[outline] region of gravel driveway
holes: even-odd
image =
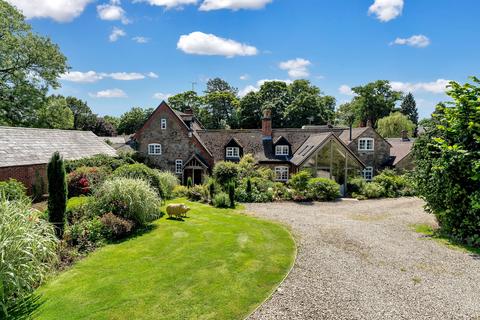
[[[300,204],[293,203],[251,204],[246,207],[254,215],[284,223],[291,227],[298,243],[298,256],[292,272],[271,298],[252,315],[249,319],[480,319],[480,257],[447,247],[412,231],[411,225],[421,223],[435,224],[433,217],[422,210],[422,200],[414,198],[403,198],[393,200],[343,201],[332,203]]]

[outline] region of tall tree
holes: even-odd
[[[341,125],[349,127],[354,127],[357,121],[357,111],[354,104],[352,103],[345,103],[341,105],[340,105],[337,111],[335,116],[337,125]]]
[[[261,107],[262,103],[258,93],[252,91],[245,95],[240,101],[238,109],[238,124],[239,128],[246,129],[257,129],[261,127],[262,111]]]
[[[377,124],[377,130],[380,135],[387,138],[394,137],[401,137],[402,131],[406,130],[410,136],[414,133],[415,125],[411,120],[409,120],[407,116],[399,112],[395,112],[390,115],[379,120]]]
[[[115,132],[116,132],[120,122],[120,118],[118,117],[107,115],[103,117],[103,120],[114,128]]]
[[[206,94],[218,92],[226,92],[230,93],[235,96],[239,95],[238,94],[238,89],[232,86],[226,81],[222,79],[217,77],[218,78],[209,79],[207,82],[207,87],[205,91]]]
[[[202,104],[202,100],[195,91],[187,91],[182,93],[177,94],[168,98],[168,102],[169,106],[176,110],[184,112],[190,108],[196,114],[200,108]]]
[[[73,113],[73,129],[78,130],[90,130],[88,129],[95,125],[96,121],[97,121],[97,117],[92,111],[86,102],[71,96],[66,97],[66,103],[68,107]]]
[[[371,120],[372,125],[376,126],[378,119],[389,115],[394,109],[396,102],[402,98],[401,92],[395,91],[391,88],[389,81],[385,80],[377,80],[379,81],[372,82],[365,85],[352,88],[353,92],[357,95],[353,101],[357,110],[360,120],[364,124]]]
[[[65,98],[61,96],[50,96],[47,100],[45,104],[38,110],[37,115],[35,126],[40,128],[61,129],[72,129],[74,124],[74,117],[73,113],[69,107],[67,106],[67,102]]]
[[[63,234],[67,199],[67,189],[66,174],[63,159],[57,151],[52,156],[48,164],[47,170],[48,182],[48,191],[49,195],[48,202],[48,213],[49,221],[55,226],[57,236],[61,238]]]
[[[269,81],[262,84],[258,93],[261,105],[260,103],[259,107],[263,110],[266,108],[270,109],[272,113],[272,121],[274,126],[278,128],[284,128],[284,113],[286,109],[290,102],[290,96],[288,92],[288,87],[286,83],[282,81]]]
[[[401,104],[400,112],[407,116],[411,122],[412,121],[417,127],[418,123],[418,112],[416,104],[416,102],[412,93],[408,93],[403,100]]]
[[[105,136],[107,137],[116,136],[116,128],[109,122],[104,118],[100,117],[96,117],[95,123],[88,129],[98,136]]]
[[[153,111],[152,109],[143,109],[139,107],[134,107],[129,111],[125,112],[120,118],[119,124],[117,129],[119,134],[132,134],[142,127],[145,122]]]
[[[10,125],[18,125],[31,126],[34,121],[37,111],[44,103],[45,96],[49,88],[55,88],[59,87],[58,77],[67,71],[66,58],[60,51],[57,45],[53,44],[50,39],[33,33],[30,25],[25,22],[25,17],[5,1],[1,0],[0,5],[0,122]]]
[[[210,129],[217,129],[224,128],[227,126],[234,128],[238,126],[237,116],[236,112],[239,104],[239,102],[235,95],[227,91],[222,92],[214,92],[206,94],[204,98],[204,106],[205,110],[209,113],[211,119],[204,119],[205,123],[201,122]]]

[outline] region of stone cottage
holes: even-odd
[[[31,193],[33,184],[42,182],[44,184],[47,182],[46,171],[47,164],[54,152],[58,151],[67,160],[72,160],[92,156],[98,154],[104,154],[112,156],[116,156],[116,151],[90,131],[59,130],[16,127],[6,127],[0,126],[0,181],[12,178],[22,182]]]

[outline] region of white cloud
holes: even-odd
[[[88,94],[92,97],[97,98],[125,98],[128,96],[127,95],[123,90],[119,89],[115,88],[117,89],[110,89],[99,91],[95,93],[91,94],[93,93]]]
[[[110,4],[106,4],[98,5],[97,8],[97,12],[100,18],[100,19],[105,20],[111,21],[120,20],[123,24],[127,24],[131,21],[126,17],[126,13],[124,9],[120,6],[120,1],[118,0],[113,0],[109,2],[111,3]]]
[[[396,81],[391,82],[391,85],[394,90],[405,92],[409,92],[422,91],[426,92],[439,94],[444,93],[451,80],[440,79],[430,82],[421,82],[417,83],[403,82],[394,82]]]
[[[177,48],[188,54],[207,55],[217,55],[229,57],[240,56],[250,56],[258,54],[258,51],[255,47],[240,43],[230,39],[221,38],[215,35],[202,33],[197,31],[198,32],[193,32],[187,35],[181,35],[177,44]]]
[[[351,96],[355,95],[354,94],[354,93],[351,88],[350,86],[346,85],[341,85],[339,88],[339,92],[344,95]]]
[[[138,43],[143,44],[147,43],[151,40],[150,39],[142,36],[135,36],[137,37],[133,37],[132,40]]]
[[[119,72],[115,72],[117,73],[111,73],[106,76],[108,76],[115,80],[129,81],[134,80],[140,80],[145,78],[145,75],[144,75],[140,73],[132,72],[134,73]]]
[[[400,45],[406,45],[419,48],[423,48],[429,46],[431,42],[429,38],[423,35],[414,35],[408,38],[397,38],[390,44],[395,45],[393,44]]]
[[[297,78],[308,77],[309,75],[308,67],[311,65],[311,62],[305,59],[299,58],[295,59],[286,61],[279,64],[280,69],[285,70],[287,70],[290,77],[293,78]]]
[[[110,42],[114,42],[118,40],[121,37],[126,36],[126,35],[125,31],[119,28],[115,27],[114,27],[111,34],[109,36],[109,40]]]
[[[207,11],[225,9],[237,10],[244,9],[259,9],[263,8],[274,0],[204,0],[199,9],[199,10],[203,11]]]
[[[92,0],[17,0],[7,0],[7,2],[15,6],[22,11],[27,18],[50,18],[59,22],[68,22],[79,16],[83,12],[85,8]]]
[[[369,14],[375,14],[379,20],[383,22],[387,22],[394,19],[402,14],[403,9],[404,5],[404,0],[375,0],[373,4],[369,8]]]
[[[197,4],[198,0],[134,0],[134,2],[145,2],[151,4],[149,5],[158,6],[162,6],[166,8],[166,9],[179,8],[183,7],[185,5],[192,5]]]
[[[159,77],[156,73],[152,72],[148,72],[150,73],[147,73],[147,76],[151,78],[158,78]]]
[[[60,76],[60,79],[63,80],[72,82],[89,83],[97,82],[103,78],[103,75],[98,73],[94,71],[83,72],[77,71],[72,71],[64,74]]]
[[[248,79],[249,77],[249,75],[247,74],[243,74],[245,75],[241,75],[240,78],[239,76],[240,80],[244,81]]]
[[[155,93],[153,96],[154,99],[162,100],[166,100],[165,101],[172,96],[172,94],[166,93],[162,93],[158,92],[160,93]]]
[[[286,84],[290,84],[294,81],[290,80],[274,79],[263,79],[258,81],[257,80],[256,86],[252,85],[249,85],[247,86],[243,89],[239,91],[239,95],[240,97],[244,97],[246,95],[251,92],[257,92],[259,91],[261,86],[266,82],[270,82],[274,81],[285,82]]]

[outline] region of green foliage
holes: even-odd
[[[45,193],[45,182],[43,177],[40,173],[39,170],[35,170],[35,178],[34,182],[32,186],[32,197],[34,201],[41,200]]]
[[[66,219],[69,224],[74,224],[81,220],[86,219],[93,218],[94,214],[91,209],[92,197],[81,196],[79,197],[73,197],[68,199],[66,209]]]
[[[174,189],[179,183],[178,177],[173,173],[169,171],[159,171],[157,173],[161,188],[162,192],[163,198],[167,199],[171,199],[173,196],[173,191]]]
[[[48,186],[48,192],[49,196],[48,201],[48,207],[49,221],[55,225],[57,236],[61,239],[64,227],[66,206],[68,189],[67,188],[66,174],[63,160],[59,153],[55,152],[52,156],[47,166]]]
[[[134,227],[134,223],[131,221],[114,215],[114,214],[110,212],[103,215],[100,220],[104,227],[106,232],[109,239],[120,239],[125,237],[130,234]]]
[[[71,247],[75,247],[79,252],[90,252],[97,248],[105,243],[105,230],[104,226],[99,217],[95,216],[90,219],[84,219],[77,222],[66,227],[64,235],[64,239]]]
[[[191,177],[188,177],[187,180],[187,187],[190,188],[193,186],[193,181]]]
[[[335,181],[325,178],[313,178],[308,181],[307,189],[308,187],[308,198],[319,201],[330,201],[334,200],[340,196],[340,187]]]
[[[23,304],[37,286],[45,280],[55,262],[57,241],[53,226],[46,221],[38,218],[39,211],[32,211],[28,201],[0,201],[0,315],[7,313],[6,319],[12,319],[14,314],[29,307]]]
[[[209,202],[209,190],[207,186],[205,185],[195,185],[195,186],[188,188],[187,194],[187,198],[192,201],[201,201],[207,203]]]
[[[416,102],[412,93],[408,93],[403,100],[400,109],[401,113],[408,117],[408,118],[416,127],[418,124],[418,112],[416,104]]]
[[[72,110],[68,107],[67,102],[65,98],[61,96],[49,96],[45,104],[37,111],[37,120],[35,126],[40,128],[61,129],[72,129],[74,125],[74,116]]]
[[[180,185],[176,185],[178,186],[175,186],[172,193],[174,198],[184,198],[188,196],[188,187]]]
[[[285,200],[291,200],[293,195],[291,190],[285,184],[281,182],[275,182],[273,186],[273,200],[280,200],[278,201]]]
[[[23,200],[27,199],[26,190],[25,186],[20,182],[14,179],[10,179],[6,181],[0,181],[0,201],[4,199],[11,201],[18,200]]]
[[[170,107],[174,109],[179,111],[184,112],[190,109],[196,114],[200,108],[202,103],[201,99],[195,91],[188,91],[181,93],[177,94],[168,98],[168,103]]]
[[[367,183],[362,191],[362,195],[368,199],[371,199],[380,198],[384,196],[386,192],[385,188],[380,184],[376,182],[369,182],[371,183]]]
[[[164,195],[161,182],[160,176],[158,171],[147,166],[139,163],[124,165],[116,169],[113,173],[112,177],[121,177],[135,179],[141,179],[147,182],[157,193],[159,195],[163,197]],[[165,180],[164,183],[169,184]]]
[[[250,178],[247,178],[246,188],[245,192],[246,190],[247,195],[251,195],[252,191],[252,187],[251,180]]]
[[[238,175],[239,172],[238,165],[232,162],[227,162],[221,161],[216,164],[213,170],[213,176],[218,183],[225,189],[226,189],[227,185],[232,182],[236,182]]]
[[[120,177],[105,181],[96,191],[94,195],[94,208],[98,215],[102,215],[106,213],[111,212],[117,216],[133,221],[138,225],[144,225],[158,217],[160,213],[160,199],[155,191],[146,181],[139,179],[135,179]]]
[[[441,228],[440,232],[453,238],[473,246],[480,247],[480,133],[480,79],[473,77],[472,82],[462,85],[451,81],[450,90],[446,93],[453,99],[452,103],[438,105],[432,117],[433,126],[417,139],[414,148],[414,153],[416,168],[415,174],[418,194],[427,202],[427,207],[436,217]]]
[[[67,71],[66,57],[60,52],[59,47],[48,38],[33,33],[29,24],[25,22],[25,17],[6,1],[0,1],[0,33],[1,37],[0,48],[0,123],[11,126],[31,126],[35,123],[37,111],[45,102],[45,95],[50,88],[57,89],[60,85],[58,81],[59,76]]]
[[[91,130],[94,126],[97,119],[96,115],[92,111],[85,101],[80,100],[75,97],[70,96],[65,98],[67,107],[72,111],[73,117],[73,129],[78,130]]]
[[[236,111],[238,107],[239,102],[236,96],[230,92],[221,92],[215,92],[207,93],[203,99],[204,103],[204,109],[207,113],[208,117],[203,116],[202,120],[202,124],[203,124],[210,129],[220,129],[228,127],[237,127],[237,120]]]
[[[380,174],[374,177],[373,182],[377,183],[383,187],[385,191],[383,195],[384,197],[388,197],[392,198],[404,195],[403,191],[407,186],[408,182],[404,176],[396,174],[396,172],[392,170],[383,170]]]
[[[401,99],[402,96],[400,92],[392,90],[389,81],[383,80],[377,80],[379,81],[372,82],[365,85],[352,88],[352,90],[356,95],[352,102],[353,103],[358,120],[364,124],[371,120],[372,125],[376,127],[377,120],[389,115],[394,109],[396,102]]]
[[[42,302],[39,295],[33,293],[27,295],[24,297],[16,299],[13,305],[7,306],[0,305],[0,319],[7,320],[31,320],[34,316],[42,304]]]
[[[291,179],[290,179],[288,183],[290,187],[294,190],[297,195],[301,196],[306,197],[308,193],[308,183],[309,181],[312,177],[309,171],[303,170],[305,171],[301,171],[298,173],[293,175]]]
[[[220,192],[213,197],[212,204],[217,208],[229,208],[230,206],[230,202],[229,195],[223,192]]]
[[[92,190],[101,184],[106,178],[108,173],[107,170],[101,167],[79,167],[74,171],[70,172],[67,177],[68,193],[68,197],[74,197],[82,195],[86,195],[91,194]]]
[[[388,116],[378,120],[377,129],[378,133],[382,136],[387,138],[396,137],[401,137],[403,130],[407,131],[409,136],[413,135],[415,128],[415,124],[409,120],[407,116],[399,112],[395,112]]]
[[[357,123],[358,125],[357,112],[356,107],[354,103],[345,103],[339,106],[335,116],[336,116],[336,124],[341,126],[352,127]]]
[[[235,208],[235,185],[232,181],[228,186],[228,191],[230,207],[233,208]]]
[[[91,157],[88,157],[76,160],[66,160],[65,165],[66,171],[69,173],[75,170],[80,167],[102,167],[108,170],[114,170],[123,165],[136,163],[129,154],[122,154],[117,157],[108,156],[108,155],[99,154]]]
[[[216,191],[215,183],[213,182],[212,182],[208,184],[209,189],[209,193],[210,199],[213,199],[215,195]]]
[[[274,201],[273,200],[274,193],[273,188],[274,183],[270,180],[259,177],[254,177],[252,178],[244,178],[240,183],[236,191],[236,199],[240,202],[248,202],[261,203]],[[250,181],[251,191],[247,193],[248,181]]]
[[[372,182],[366,182],[363,178],[359,177],[352,179],[348,182],[348,190],[353,197],[360,199],[381,198],[381,197],[392,198],[415,195],[414,188],[414,181],[410,173],[406,173],[402,175],[399,174],[393,170],[386,169],[379,174],[375,176]]]
[[[125,112],[120,118],[117,130],[119,134],[132,134],[141,128],[153,111],[152,109],[143,109],[138,107],[134,107],[129,111]]]

